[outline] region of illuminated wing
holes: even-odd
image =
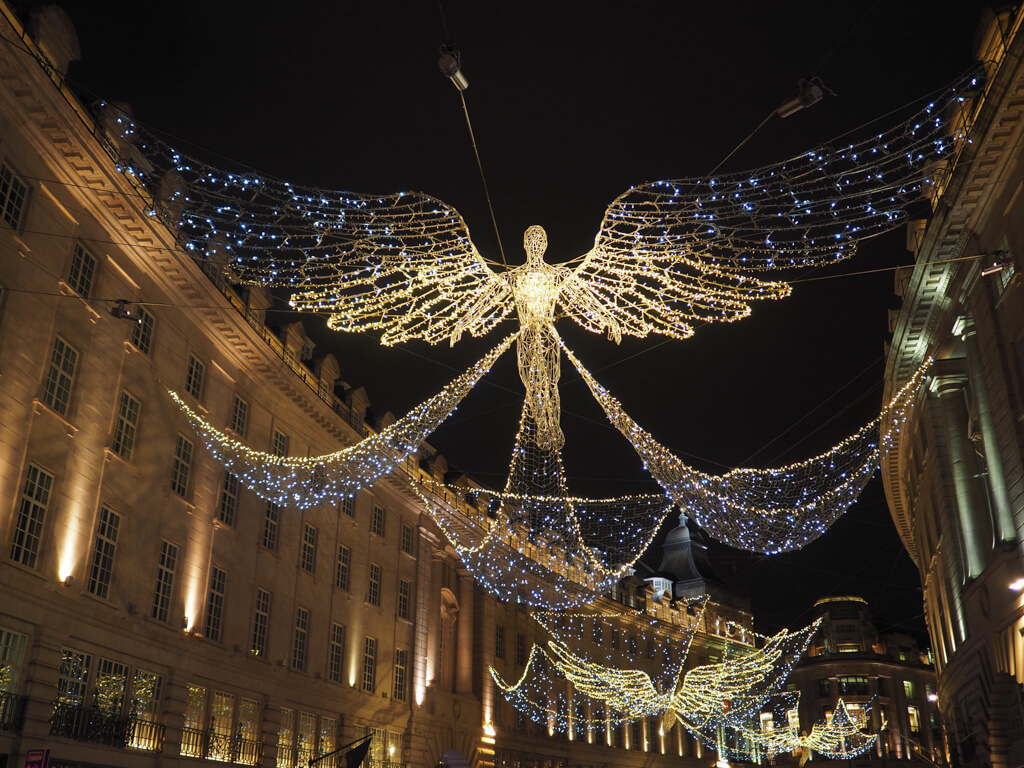
[[[788,296],[789,288],[785,283],[756,280],[752,272],[829,264],[851,257],[859,241],[896,228],[905,220],[908,205],[925,196],[939,161],[960,147],[966,124],[958,104],[977,81],[969,75],[906,121],[863,142],[826,145],[786,161],[750,171],[713,177],[658,181],[633,187],[613,201],[606,211],[593,247],[574,271],[571,289],[578,295],[562,302],[565,313],[589,330],[643,336],[654,332],[677,338],[691,335],[694,321],[733,321],[748,314],[753,300]]]
[[[249,172],[232,174],[180,153],[161,140],[132,126],[138,137],[134,142],[142,156],[128,161],[128,172],[142,182],[157,201],[156,211],[177,231],[180,243],[211,271],[226,274],[231,281],[291,289],[294,308],[327,313],[330,328],[347,331],[378,330],[385,345],[415,338],[434,343],[448,339],[454,343],[463,332],[482,336],[513,309],[509,286],[490,269],[470,239],[468,228],[456,210],[439,200],[416,191],[374,195],[303,187]]]
[[[766,640],[762,648],[743,653],[724,662],[695,667],[687,671],[672,701],[681,720],[698,728],[710,721],[720,721],[726,717],[744,716],[758,710],[781,686],[805,649],[811,637],[820,624],[819,620],[809,626],[794,632],[784,630]]]
[[[655,688],[649,675],[642,670],[606,667],[586,660],[570,651],[564,643],[552,639],[548,644],[551,661],[567,680],[572,683],[576,690],[596,700],[603,701],[609,707],[632,718],[658,714],[665,711],[671,694],[660,694]]]

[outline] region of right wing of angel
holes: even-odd
[[[492,271],[470,239],[468,228],[457,211],[440,200],[416,191],[382,195],[333,191],[298,186],[252,172],[230,173],[180,153],[158,138],[134,126],[137,136],[128,169],[156,199],[156,210],[178,234],[180,244],[210,270],[226,274],[231,281],[291,289],[293,307],[329,314],[328,326],[340,331],[380,331],[382,343],[389,344],[415,338],[434,343],[447,339],[453,342],[464,332],[482,336],[514,309],[509,286]]]

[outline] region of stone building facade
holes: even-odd
[[[859,708],[870,713],[869,732],[880,734],[874,749],[857,760],[870,765],[870,758],[878,758],[878,763],[921,758],[935,764],[945,764],[945,750],[937,703],[936,677],[930,652],[920,648],[914,638],[898,633],[878,633],[866,601],[856,596],[833,596],[815,602],[815,614],[822,619],[822,625],[812,640],[808,651],[790,676],[787,687],[800,693],[799,722],[803,730],[831,715],[841,698],[851,713]]]
[[[895,524],[922,577],[925,610],[938,676],[938,701],[946,729],[950,762],[965,766],[1024,766],[1024,659],[1021,540],[1024,511],[1024,289],[1021,279],[1024,249],[1024,120],[1024,35],[1020,34],[1022,11],[1010,9],[989,17],[978,35],[978,61],[986,62],[989,78],[964,105],[962,117],[972,125],[972,138],[950,169],[938,169],[938,185],[929,219],[911,225],[908,240],[915,264],[896,273],[896,291],[903,303],[890,317],[893,335],[887,358],[886,396],[896,391],[928,356],[937,357],[927,385],[882,467],[885,490]]]
[[[17,43],[0,46],[0,510],[0,766],[21,766],[32,749],[49,749],[52,766],[173,766],[212,762],[294,768],[372,732],[372,764],[429,768],[441,761],[508,768],[687,765],[709,756],[677,726],[667,734],[652,722],[589,738],[559,737],[523,721],[497,696],[487,667],[513,678],[539,632],[529,614],[488,595],[473,583],[409,484],[444,477],[445,462],[426,445],[398,471],[348,501],[302,511],[274,506],[254,497],[208,455],[164,390],[174,388],[195,409],[256,449],[307,456],[353,444],[390,419],[369,419],[366,391],[339,386],[339,375],[358,377],[358,364],[317,353],[298,323],[273,330],[264,323],[269,296],[229,285],[185,254],[151,211],[150,202],[117,168],[118,153],[128,151],[74,95],[61,74],[78,54],[76,38],[64,14],[48,6],[26,21],[0,2],[0,36]],[[717,660],[726,641],[743,643],[752,621],[748,612],[712,603],[698,628],[694,617],[635,581],[616,590],[617,599],[647,612],[668,644],[695,627],[693,663]],[[622,605],[603,597],[597,606],[616,613]]]

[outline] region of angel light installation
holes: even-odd
[[[251,172],[231,173],[187,156],[135,124],[124,121],[124,139],[135,145],[123,161],[126,172],[156,199],[155,213],[175,229],[181,245],[208,268],[219,269],[233,281],[289,289],[294,308],[328,314],[328,326],[339,331],[378,331],[385,346],[411,340],[456,343],[463,334],[482,336],[515,313],[520,327],[516,338],[519,372],[525,388],[524,417],[532,424],[528,448],[546,461],[562,447],[558,385],[561,344],[555,330],[555,318],[567,317],[589,331],[612,337],[660,335],[681,340],[692,335],[697,323],[734,321],[750,314],[752,301],[787,297],[791,286],[755,276],[766,271],[834,263],[852,256],[860,241],[899,226],[910,203],[927,193],[937,161],[956,153],[968,125],[963,94],[978,83],[968,75],[908,120],[862,141],[823,146],[789,160],[742,173],[654,182],[630,188],[608,206],[592,248],[583,256],[558,264],[545,264],[546,234],[533,226],[525,234],[526,263],[497,272],[475,247],[460,214],[440,200],[415,191],[376,195],[302,187]],[[804,473],[812,486],[795,494],[820,500],[804,506],[822,531],[856,496],[863,484],[850,483],[843,472]],[[322,467],[308,470],[304,483],[288,476],[287,493],[293,500],[324,487]],[[863,478],[871,450],[858,438],[847,453]],[[753,508],[742,523],[740,540],[764,524],[762,510]],[[771,536],[771,547],[794,548],[810,539],[789,533]],[[403,454],[390,445],[379,466],[392,466]],[[696,496],[671,493],[672,477],[658,478],[673,500]],[[765,481],[782,485],[795,479],[782,472]],[[778,514],[774,519],[793,528],[801,521]],[[659,448],[634,442],[639,454]],[[409,439],[402,449],[406,455],[416,449]],[[268,464],[255,454],[243,458]],[[316,504],[330,499],[316,492]]]

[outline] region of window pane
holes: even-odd
[[[45,514],[53,483],[53,477],[36,466],[30,464],[27,470],[12,542],[11,560],[31,568],[35,568],[40,549]]]

